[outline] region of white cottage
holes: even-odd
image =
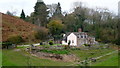
[[[63,44],[64,45],[68,45],[69,40],[70,41],[70,45],[73,46],[80,46],[84,44],[95,44],[95,38],[93,37],[87,36],[89,35],[85,32],[79,32],[81,31],[77,32],[69,32],[63,35],[62,45]]]

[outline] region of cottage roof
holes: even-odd
[[[65,34],[67,35],[66,36],[70,35],[72,33],[76,35],[76,36],[83,35],[87,35],[87,33],[85,32],[69,32]]]
[[[64,38],[63,37],[64,41],[67,37],[68,36],[72,33],[76,35],[78,37],[81,35],[87,35],[87,33],[85,32],[67,32]]]

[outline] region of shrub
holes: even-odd
[[[120,39],[118,39],[114,42],[118,45],[120,45]]]
[[[7,48],[13,44],[10,42],[2,42],[2,48],[6,48],[9,49]]]
[[[52,45],[53,45],[53,41],[49,41],[49,44]]]
[[[84,44],[84,46],[86,46],[90,47],[92,45],[88,44]]]
[[[40,41],[40,45],[43,45],[42,41],[41,43]]]
[[[15,36],[13,36],[9,37],[7,41],[12,43],[13,44],[18,44],[22,42],[23,42],[23,40],[21,36],[17,35]]]
[[[68,49],[68,45],[64,45],[64,49]]]
[[[35,38],[43,41],[47,39],[48,35],[48,29],[43,27],[39,28],[41,29],[35,29],[36,33],[35,34]]]

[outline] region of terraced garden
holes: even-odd
[[[2,61],[3,59],[2,64],[4,66],[84,66],[75,62],[77,62],[78,61],[74,62],[67,62],[56,60],[45,59],[38,57],[34,56],[30,54],[24,50],[27,47],[17,47],[19,48],[8,50],[1,50],[3,51],[2,54],[2,58],[3,56]],[[101,49],[97,49],[83,50],[74,49],[64,50],[60,51],[59,49],[58,51],[52,50],[43,50],[42,52],[52,53],[57,54],[67,54],[67,53],[76,55],[79,59],[79,61],[82,61],[86,59],[87,58],[93,58],[101,56],[111,52],[115,51],[115,49],[109,48],[99,48]],[[105,56],[97,60],[95,61],[97,62],[92,62],[89,64],[87,65],[90,66],[118,66],[118,52],[116,52],[110,55]]]

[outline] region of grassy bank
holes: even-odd
[[[92,67],[93,66],[118,66],[119,65],[118,62],[119,61],[118,58],[118,53],[117,52],[108,56],[102,57],[104,58],[99,59],[97,63],[93,63]]]
[[[113,49],[95,49],[91,50],[71,50],[71,53],[76,55],[76,56],[80,58],[80,60],[85,60],[87,58],[91,58],[100,56],[108,53],[114,51]]]
[[[25,53],[24,51],[20,51],[8,50],[3,50],[3,56],[2,54],[3,58],[3,63],[2,61],[4,67],[5,66],[64,66],[69,64],[71,63],[68,63],[60,61],[54,61],[46,59],[41,59],[37,57],[35,57]]]
[[[33,56],[29,54],[23,50],[25,48],[23,47],[18,47],[16,51],[16,49],[8,50],[3,50],[2,54],[3,60],[2,58],[3,62],[2,61],[4,67],[5,66],[64,66],[73,64],[72,65],[73,66],[77,64],[74,64],[75,62],[70,63],[72,62],[55,61],[46,59],[42,59],[38,57]],[[68,50],[70,51],[65,50],[59,51],[61,50],[54,50],[56,51],[52,50],[43,50],[42,52],[52,53],[57,54],[68,54],[68,53],[76,55],[80,60],[81,61],[85,60],[87,58],[93,58],[101,56],[114,51],[116,50],[109,48],[108,49],[104,48],[103,49],[99,49],[83,50]],[[118,66],[118,53],[116,53],[106,56],[103,57],[97,60],[96,62],[92,63],[91,62],[91,66]]]

